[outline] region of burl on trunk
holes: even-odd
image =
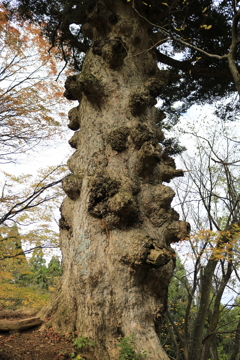
[[[171,188],[162,184],[177,176],[182,176],[184,172],[175,169],[174,161],[163,152],[160,144],[163,139],[163,133],[157,125],[163,116],[155,107],[156,98],[169,81],[169,73],[158,69],[154,55],[150,50],[152,44],[147,22],[139,17],[132,7],[131,3],[119,1],[99,1],[89,14],[88,23],[83,25],[83,30],[92,41],[92,48],[87,54],[80,74],[69,77],[66,82],[65,96],[70,100],[76,100],[80,104],[69,112],[69,127],[75,132],[69,143],[76,150],[69,160],[68,165],[72,174],[64,180],[63,187],[67,195],[62,205],[60,222],[62,259],[64,274],[59,291],[52,303],[45,311],[45,315],[52,315],[51,324],[58,331],[77,331],[79,336],[87,336],[95,341],[94,351],[96,358],[100,360],[118,359],[119,351],[117,347],[118,339],[133,334],[135,339],[137,352],[147,351],[147,359],[168,359],[161,347],[158,336],[160,329],[161,317],[167,305],[167,291],[174,267],[175,257],[170,245],[188,234],[188,224],[179,220],[179,216],[170,206],[175,193]]]

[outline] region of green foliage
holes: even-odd
[[[50,292],[54,291],[59,281],[62,271],[61,265],[58,258],[53,257],[47,267],[41,248],[36,249],[29,261],[24,254],[21,243],[21,236],[19,235],[17,226],[10,228],[3,227],[0,229],[1,233],[0,240],[0,306],[13,310],[23,306],[36,307],[40,307],[46,304],[50,296]]]
[[[175,138],[168,138],[164,140],[162,144],[163,144],[164,148],[165,147],[168,154],[168,155],[172,156],[181,154],[182,153],[186,150],[186,147],[181,145],[179,142],[179,140]]]
[[[75,353],[71,353],[71,355],[70,355],[73,360],[85,360],[81,355],[81,354],[76,355]]]
[[[48,277],[48,281],[49,287],[52,286],[56,287],[56,286],[58,283],[59,279],[62,275],[63,270],[62,269],[61,263],[58,257],[54,256],[53,256],[50,261],[48,265],[47,271]]]
[[[120,339],[118,346],[120,347],[120,355],[119,360],[139,360],[145,358],[146,358],[146,353],[137,353],[134,349],[135,346],[134,337],[133,335],[128,336],[130,337],[125,337]]]
[[[45,264],[47,262],[46,261],[43,256],[43,252],[41,248],[37,248],[39,249],[35,249],[29,262],[32,268],[32,275],[29,280],[33,286],[36,285],[40,288],[43,289],[48,290],[47,268]]]
[[[73,344],[76,348],[78,350],[85,348],[92,347],[96,344],[95,343],[87,337],[83,336],[79,338],[76,337],[74,333],[72,340],[73,342]],[[75,352],[71,354],[71,358],[73,358],[73,360],[84,360],[84,358],[80,355],[82,354],[76,354]]]
[[[212,72],[220,66],[225,70],[227,66],[227,61],[217,61],[201,54],[195,48],[187,47],[177,40],[182,40],[213,54],[222,55],[228,53],[231,42],[231,25],[233,13],[232,2],[208,0],[175,1],[169,0],[164,1],[154,0],[145,1],[135,0],[134,5],[136,11],[152,25],[151,29],[155,34],[159,32],[165,35],[166,41],[156,50],[156,54],[165,54],[158,59],[173,69],[172,85],[165,89],[165,104],[170,110],[173,102],[181,100],[185,103],[188,96],[188,102],[210,100],[208,94],[215,96],[223,96],[232,86],[232,80],[227,71],[223,77],[218,75],[218,80],[205,70],[211,68]],[[88,17],[95,8],[96,14],[100,14],[105,4],[111,12],[110,2],[104,2],[100,6],[96,0],[77,2],[73,0],[68,1],[60,0],[53,1],[47,0],[19,0],[15,2],[5,2],[13,15],[18,13],[25,19],[29,19],[35,23],[44,23],[44,32],[51,42],[63,52],[63,58],[79,70],[83,59],[82,55],[88,51],[91,43],[81,27],[75,32],[70,31],[71,24],[83,24],[88,23]],[[183,61],[171,61],[171,57],[174,57],[175,52],[181,52]],[[198,74],[192,78],[191,70],[198,69]],[[126,5],[132,7],[133,3],[126,0]],[[169,46],[165,46],[167,41]]]
[[[33,254],[29,262],[31,266],[32,270],[32,274],[29,278],[28,281],[33,287],[47,291],[52,290],[57,286],[59,278],[62,274],[62,268],[59,259],[53,256],[47,267],[46,265],[46,261],[43,256],[43,252],[41,248],[38,249],[34,250]]]
[[[74,346],[75,346],[79,349],[86,347],[91,347],[95,345],[95,343],[87,337],[83,337],[85,336],[78,338],[74,338],[73,341]]]
[[[232,31],[231,26],[236,8],[236,2],[207,0],[176,1],[168,0],[164,1],[152,0],[144,1],[140,0],[130,1],[125,0],[126,6],[133,7],[149,24],[149,37],[159,35],[166,37],[161,45],[153,49],[159,62],[168,66],[171,72],[171,80],[169,85],[163,89],[161,96],[162,100],[161,109],[168,114],[167,125],[176,123],[183,112],[193,104],[213,103],[217,99],[229,97],[235,89],[228,65],[227,59],[217,59],[205,54],[212,54],[220,57],[227,54],[232,40]],[[82,25],[90,23],[94,26],[88,18],[95,9],[95,15],[102,16],[101,11],[107,7],[112,19],[113,23],[108,24],[106,19],[106,32],[118,21],[110,2],[92,0],[77,2],[73,0],[68,1],[60,0],[53,1],[47,0],[19,0],[15,2],[5,1],[6,8],[13,17],[19,14],[23,19],[27,19],[38,25],[41,23],[44,27],[43,32],[50,41],[59,58],[60,52],[63,58],[73,69],[81,70],[84,55],[89,49],[91,45],[91,34],[87,36]],[[226,101],[222,101],[217,107],[218,115],[224,119],[228,118],[235,119],[235,115],[239,109],[240,103],[236,100],[233,106],[233,96],[226,106]],[[184,150],[178,143],[174,142],[169,151],[169,155],[175,155]],[[239,50],[237,49],[234,61],[239,67]],[[177,52],[181,60],[174,59]],[[75,31],[71,24],[75,24]],[[198,49],[202,50],[206,53],[201,53]],[[174,105],[178,104],[178,109]]]

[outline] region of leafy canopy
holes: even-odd
[[[1,55],[0,64],[0,128],[1,126],[0,143],[1,147],[0,154],[0,162],[3,163],[15,162],[18,156],[30,150],[36,145],[49,138],[61,134],[63,130],[61,127],[64,117],[61,106],[57,106],[58,100],[62,93],[61,83],[60,85],[53,81],[56,77],[58,72],[56,61],[53,56],[48,53],[49,46],[49,42],[41,36],[40,30],[32,24],[16,19],[14,23],[11,20],[10,13],[0,5],[0,51]]]
[[[122,0],[129,3],[143,20],[149,23],[150,35],[153,40],[153,47],[158,60],[173,69],[173,83],[181,92],[183,97],[191,95],[194,99],[208,95],[221,96],[234,89],[232,76],[229,70],[226,54],[228,54],[232,39],[232,23],[234,16],[238,23],[239,11],[236,2],[209,0],[168,0],[164,1],[154,0]],[[60,49],[64,59],[80,70],[83,56],[91,45],[91,36],[84,31],[84,25],[88,23],[94,27],[91,17],[93,10],[97,8],[99,13],[105,8],[108,8],[113,26],[118,20],[111,11],[111,4],[110,0],[100,1],[93,0],[83,1],[69,0],[71,1],[58,0],[53,2],[48,0],[20,0],[15,3],[5,2],[5,6],[12,11],[12,14],[18,14],[23,18],[42,25],[43,32],[50,40],[52,45]],[[239,66],[238,49],[236,49],[236,66]],[[178,60],[172,58],[177,51],[181,54]],[[72,28],[73,24],[78,25],[73,32]]]

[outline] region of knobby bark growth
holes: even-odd
[[[138,16],[129,3],[120,1],[106,3],[99,1],[88,17],[88,22],[83,25],[83,31],[92,41],[92,46],[87,54],[80,74],[69,77],[66,82],[65,96],[70,100],[76,100],[80,104],[69,111],[70,127],[75,132],[69,143],[76,150],[69,160],[68,165],[72,174],[62,182],[67,196],[62,204],[60,225],[64,275],[58,294],[41,316],[52,316],[50,323],[56,331],[77,331],[79,336],[87,336],[95,341],[95,357],[100,360],[118,359],[119,350],[116,345],[118,338],[134,334],[136,343],[136,351],[147,351],[147,359],[164,359],[168,358],[162,349],[159,340],[161,317],[167,306],[167,291],[175,262],[175,256],[170,244],[179,240],[188,234],[189,227],[187,223],[179,221],[179,216],[170,206],[175,193],[171,188],[162,184],[177,176],[183,176],[182,170],[176,170],[174,162],[162,149],[160,143],[164,137],[162,132],[156,124],[161,120],[162,114],[153,106],[157,103],[155,99],[168,84],[169,73],[158,69],[153,53],[147,51],[151,46],[151,38],[147,23]]]

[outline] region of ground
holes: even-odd
[[[73,343],[74,339],[77,334],[70,334],[64,335],[55,333],[50,329],[42,331],[39,327],[34,329],[21,332],[17,331],[11,332],[0,332],[0,360],[63,360],[67,359],[84,360],[96,360],[91,353],[91,349],[84,348],[79,350]],[[6,319],[10,321],[13,320],[25,318],[21,314],[3,310],[0,313],[0,319]]]

